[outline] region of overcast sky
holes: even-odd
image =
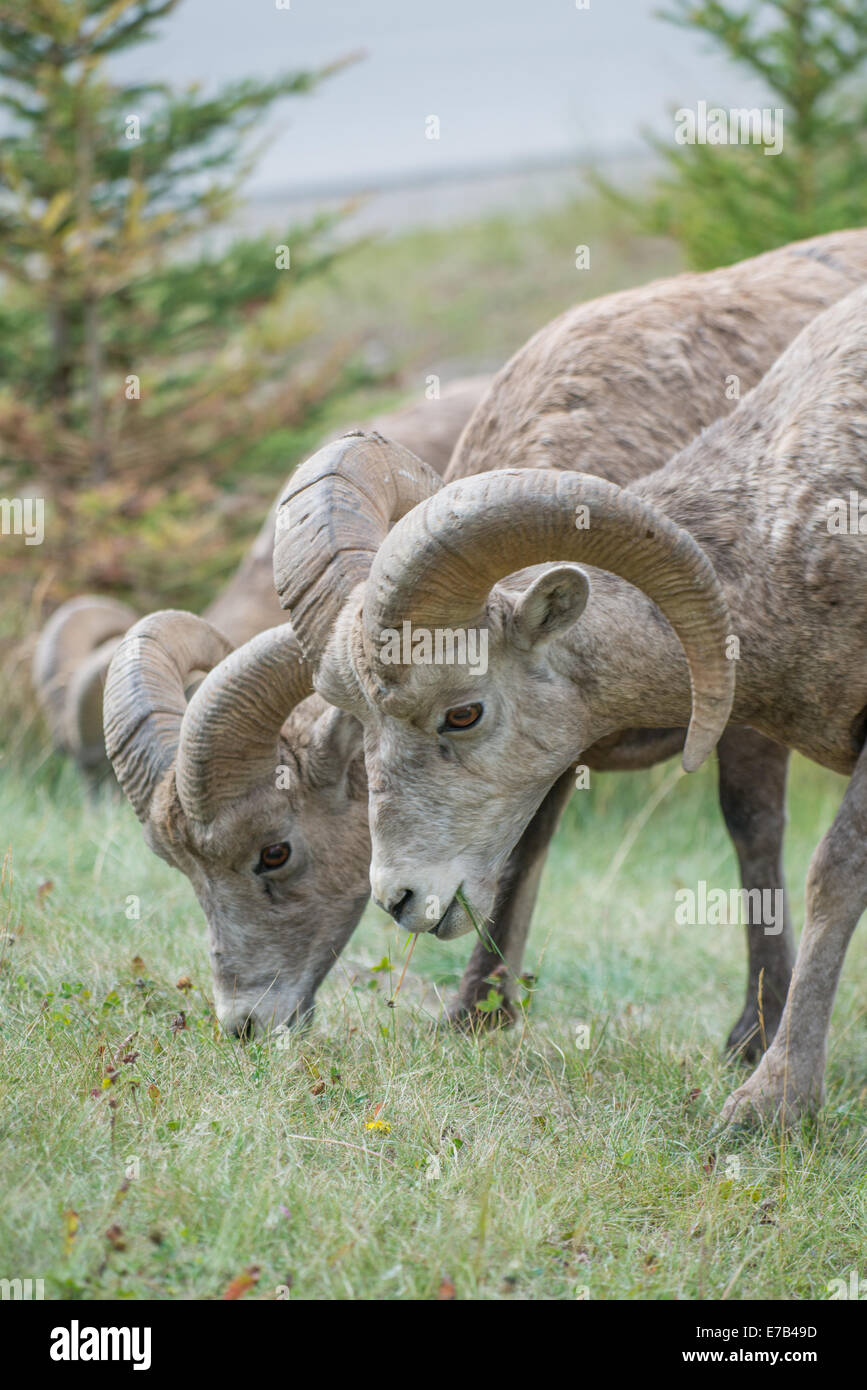
[[[638,146],[641,126],[673,131],[669,108],[703,99],[729,106],[760,103],[764,94],[696,35],[659,20],[655,0],[590,0],[590,10],[578,10],[574,0],[291,0],[291,10],[277,10],[275,0],[184,0],[156,40],[114,60],[115,71],[140,79],[217,81],[321,64],[360,47],[367,51],[367,60],[323,85],[315,96],[284,103],[272,113],[267,150],[250,186],[258,191],[285,190],[322,183],[363,184],[379,175],[414,174],[580,151],[596,154]],[[425,119],[431,114],[441,119],[441,139],[425,139]]]

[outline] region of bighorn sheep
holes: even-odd
[[[374,895],[405,928],[451,938],[471,928],[464,901],[486,915],[493,906],[500,869],[546,792],[584,749],[624,728],[679,726],[690,715],[683,765],[698,767],[732,720],[851,778],[838,814],[809,866],[805,928],[786,1004],[774,1040],[751,1078],[728,1099],[724,1119],[752,1110],[790,1120],[823,1100],[826,1035],[846,945],[867,903],[867,599],[864,504],[867,499],[867,287],[862,286],[809,324],[729,418],[718,421],[658,471],[624,488],[587,475],[516,469],[463,479],[445,487],[395,525],[374,560],[367,581],[342,610],[316,674],[319,691],[364,722],[373,852],[371,878]],[[383,635],[405,622],[422,634],[449,625],[488,633],[488,670],[483,676],[443,665],[390,663],[384,658]],[[500,581],[526,566],[535,566],[517,591]]]
[[[867,278],[867,231],[821,237],[707,275],[686,275],[576,307],[537,334],[505,367],[466,428],[445,477],[447,481],[506,464],[584,471],[623,485],[656,468],[734,402],[735,383],[751,388],[805,322]],[[349,437],[319,454],[294,474],[279,512],[274,576],[303,648],[314,665],[345,600],[365,575],[389,526],[407,505],[407,490],[421,498],[439,483],[381,440]],[[719,744],[720,801],[737,852],[743,887],[783,892],[781,859],[788,750],[745,727],[732,727]],[[460,1004],[466,1012],[489,990],[486,981],[504,957],[513,976],[517,974],[548,844],[575,780],[567,770],[545,797],[501,874],[490,927],[494,951],[478,944],[462,983]],[[749,966],[745,1005],[728,1038],[728,1047],[756,1057],[775,1030],[786,995],[794,952],[787,911],[779,935],[766,935],[760,923],[747,928]],[[581,761],[595,769],[629,769],[651,765],[682,747],[683,730],[665,728],[619,730],[583,751]],[[520,776],[520,760],[506,754],[510,769]],[[433,595],[440,591],[433,572],[426,580]],[[503,527],[515,526],[515,517],[503,517]],[[761,979],[763,1018],[757,1008]]]
[[[86,595],[64,602],[52,615],[39,637],[33,660],[33,681],[56,748],[72,756],[89,782],[98,783],[108,770],[103,735],[102,698],[108,665],[122,635],[134,624],[138,616],[129,605],[99,595]],[[285,620],[273,586],[272,558],[276,501],[236,573],[202,615],[235,646],[240,646],[256,633]],[[453,382],[436,401],[413,402],[375,420],[370,426],[393,436],[422,457],[440,474],[444,472],[461,430],[489,384],[489,377],[479,376]]]
[[[106,743],[120,781],[135,806],[153,848],[189,875],[208,919],[218,1012],[226,1028],[241,1031],[304,1016],[312,1007],[314,991],[353,930],[368,894],[369,842],[359,724],[317,699],[298,703],[313,678],[288,628],[262,634],[221,662],[228,645],[206,624],[187,615],[163,614],[144,620],[121,645],[106,688]],[[750,385],[803,323],[867,273],[867,241],[841,235],[706,277],[687,277],[573,310],[572,360],[605,363],[605,387],[575,406],[600,421],[600,446],[591,464],[601,472],[616,429],[619,390],[630,402],[638,369],[661,421],[666,374],[701,399],[688,405],[680,443],[725,408],[721,362]],[[299,480],[308,502],[325,489],[327,503],[301,545],[281,552],[286,569],[294,571],[293,607],[307,636],[320,608],[323,628],[329,627],[335,594],[315,581],[321,552],[338,549],[351,577],[362,579],[391,521],[438,487],[438,478],[406,451],[397,469],[370,491],[352,481],[357,452],[371,460],[380,447],[352,435],[321,452]],[[770,751],[766,766],[732,757],[726,796],[744,873],[762,886],[779,881],[778,849],[785,761]],[[563,797],[562,787],[546,801],[509,860],[499,903],[503,924],[519,939],[529,918],[545,852]],[[638,474],[665,462],[665,432],[661,424],[632,431],[623,445],[623,465]],[[639,765],[673,749],[682,735],[667,730],[656,740],[624,740],[604,754],[612,765]],[[789,966],[786,937],[780,937],[776,969],[769,954],[765,985],[766,1015],[771,1018],[772,979],[785,994]],[[187,706],[184,691],[191,673],[217,666]],[[749,315],[739,330],[738,307],[764,298],[768,318]],[[744,1038],[756,1031],[754,981],[743,1028]],[[557,427],[570,427],[563,400],[557,406]],[[753,830],[767,802],[772,823]]]
[[[360,725],[312,694],[312,680],[287,622],[235,649],[213,623],[221,618],[216,605],[210,623],[189,613],[160,612],[136,622],[117,645],[104,689],[104,744],[120,784],[142,822],[150,848],[188,875],[207,918],[217,1011],[226,1031],[241,1032],[250,1017],[302,1018],[311,1009],[316,988],[354,928],[369,897],[369,842]],[[395,414],[391,425],[441,467],[486,383],[478,378],[450,386],[439,398]],[[267,568],[268,601],[284,619],[273,590],[270,538],[273,515],[219,605],[237,594],[253,622],[248,596],[263,591]],[[209,671],[207,678],[190,698],[191,685]]]

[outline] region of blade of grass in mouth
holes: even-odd
[[[505,967],[507,972],[517,984],[522,985],[523,981],[513,970],[488,930],[481,916],[471,904],[461,888],[455,892],[455,898],[465,910],[484,948],[491,954],[496,955]]]
[[[463,908],[469,917],[476,933],[485,948],[489,953],[497,955],[505,964],[505,959],[496,943],[491,936],[481,916],[471,904],[461,888],[458,888],[455,895],[456,899]]]

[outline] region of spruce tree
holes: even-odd
[[[339,384],[340,365],[331,355],[298,380],[299,329],[257,336],[259,319],[305,278],[327,266],[332,256],[322,239],[327,219],[276,236],[235,239],[225,250],[207,250],[207,232],[228,215],[253,161],[250,136],[276,100],[306,94],[343,63],[315,72],[288,72],[270,80],[243,79],[209,92],[196,85],[178,92],[159,81],[132,84],[113,81],[106,67],[110,56],[147,40],[181,0],[0,0],[0,131],[0,454],[5,472],[41,477],[57,491],[124,478],[140,487],[199,462],[228,468],[257,433],[293,418]]]
[[[702,269],[729,263],[794,240],[867,222],[867,4],[862,0],[675,0],[662,18],[708,37],[736,63],[759,78],[769,93],[769,105],[783,110],[783,149],[779,155],[766,155],[761,145],[677,144],[672,141],[653,141],[667,167],[641,217],[646,229],[675,236],[684,245],[690,265]],[[721,94],[708,94],[708,106],[730,107]]]

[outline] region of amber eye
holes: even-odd
[[[480,702],[455,707],[447,711],[445,716],[444,727],[448,729],[461,730],[467,729],[475,725],[481,717],[483,712],[483,706]]]
[[[276,869],[283,866],[289,859],[291,852],[291,847],[287,841],[278,844],[270,845],[261,850],[258,868],[265,871]]]

